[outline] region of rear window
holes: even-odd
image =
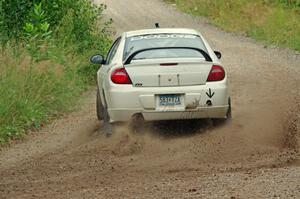
[[[150,48],[169,47],[189,47],[201,49],[207,52],[207,50],[202,40],[198,35],[186,34],[150,34],[148,35],[143,35],[131,37],[127,38],[126,43],[124,54],[124,60],[130,55],[135,52],[139,50]],[[200,52],[190,49],[162,49],[158,50],[151,50],[139,53],[135,56],[133,60],[145,59],[166,58],[178,58],[183,57],[187,58],[191,57],[192,58],[196,57],[199,58],[203,58],[203,56]]]

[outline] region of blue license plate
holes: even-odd
[[[181,100],[180,95],[160,95],[159,98],[159,105],[162,106],[177,106],[181,105]]]

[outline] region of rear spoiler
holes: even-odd
[[[130,55],[127,58],[124,63],[124,65],[127,65],[131,63],[135,56],[143,52],[148,51],[155,50],[172,49],[188,49],[197,51],[201,53],[204,57],[206,61],[211,62],[212,62],[212,60],[210,56],[209,57],[208,53],[203,50],[198,48],[188,47],[158,47],[156,48],[148,48],[139,50],[134,52]]]

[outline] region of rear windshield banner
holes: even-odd
[[[196,39],[199,37],[195,35],[185,34],[150,34],[152,35],[147,35],[135,36],[130,38],[130,41],[137,41],[144,40],[161,39]]]

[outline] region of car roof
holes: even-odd
[[[182,28],[157,28],[155,29],[148,29],[138,30],[126,32],[124,33],[125,35],[125,37],[130,37],[142,35],[157,34],[164,34],[168,33],[173,34],[190,34],[199,35],[199,34],[196,30],[192,29]]]

